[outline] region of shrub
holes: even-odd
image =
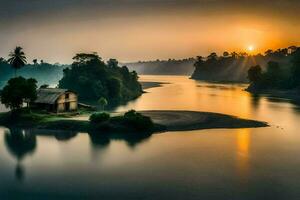
[[[108,113],[102,112],[100,113],[94,113],[90,116],[89,120],[91,121],[89,122],[96,123],[102,123],[109,120],[110,119],[110,115]]]
[[[124,119],[125,123],[126,123],[133,128],[139,131],[150,131],[154,126],[153,122],[150,117],[144,116],[142,114],[138,113],[134,110],[130,110],[124,114]]]

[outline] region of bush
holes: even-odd
[[[138,113],[134,110],[130,110],[124,114],[124,121],[130,126],[135,129],[139,131],[148,131],[152,130],[154,126],[153,122],[150,117],[144,116],[142,114]]]
[[[102,123],[108,121],[110,119],[110,115],[108,113],[102,112],[100,113],[94,113],[90,116],[89,120],[91,120],[89,121],[96,124],[97,123]]]

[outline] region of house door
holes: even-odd
[[[68,103],[65,103],[65,111],[70,111],[70,102],[66,102]]]

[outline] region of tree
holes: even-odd
[[[254,66],[253,66],[249,68],[248,73],[248,78],[251,83],[259,83],[257,82],[261,81],[262,75],[262,70],[260,66],[258,65]]]
[[[5,105],[7,107],[13,110],[19,109],[22,107],[23,103],[27,103],[27,106],[37,98],[37,81],[34,79],[26,79],[22,77],[16,77],[18,78],[13,78],[9,80],[7,84],[3,89],[1,93],[1,103]]]
[[[0,63],[5,63],[6,62],[4,58],[2,57],[0,57]]]
[[[292,61],[291,59],[292,67],[292,78],[295,86],[299,86],[300,84],[300,48],[298,48],[292,55]]]
[[[266,51],[265,54],[267,56],[271,56],[273,54],[273,50],[270,49]]]
[[[230,54],[226,51],[224,52],[223,53],[223,57],[225,57],[225,58],[229,57]]]
[[[264,72],[263,78],[265,81],[266,82],[266,86],[268,86],[272,88],[280,87],[281,86],[282,88],[283,84],[282,85],[284,74],[280,67],[278,62],[273,61],[269,61],[267,66],[267,70],[265,74]],[[285,84],[287,84],[286,80],[285,82],[284,80]]]
[[[218,57],[216,53],[214,52],[210,54],[207,58],[209,60],[217,60]]]
[[[24,66],[25,66],[26,62],[27,63],[25,54],[22,50],[22,47],[19,47],[19,46],[15,48],[14,51],[9,54],[10,59],[9,57],[8,62],[14,69],[15,71],[15,76],[16,78],[16,74],[17,70]]]
[[[107,63],[108,66],[112,68],[117,68],[118,66],[118,61],[115,59],[109,59]]]
[[[90,100],[96,102],[102,97],[106,98],[110,104],[114,104],[118,103],[122,101],[127,101],[135,98],[142,94],[142,89],[140,84],[137,79],[139,78],[135,72],[130,72],[126,66],[120,67],[116,65],[116,61],[110,63],[115,63],[115,67],[109,66],[109,63],[106,63],[101,60],[97,53],[87,54],[89,53],[80,53],[73,57],[74,61],[70,68],[65,68],[63,78],[59,82],[59,88],[69,89],[78,93],[81,100]]]
[[[105,108],[108,104],[108,102],[106,98],[102,97],[98,100],[98,102],[100,105],[102,110],[106,109]]]
[[[238,58],[238,53],[234,52],[233,52],[230,54],[232,58]]]
[[[99,55],[95,52],[93,53],[82,53],[76,54],[73,58],[74,62],[77,63],[86,64],[86,63],[94,60],[95,61],[99,61],[101,60],[101,56],[100,58]]]
[[[33,59],[34,66],[35,65],[37,65],[38,61],[37,63],[37,59]]]

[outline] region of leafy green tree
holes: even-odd
[[[12,51],[9,55],[10,58],[8,60],[9,64],[14,68],[15,72],[15,76],[16,78],[16,73],[18,69],[22,68],[27,63],[25,53],[21,50],[23,50],[22,47],[16,47],[13,52]]]
[[[119,67],[116,60],[112,59],[107,63],[103,62],[99,56],[95,53],[90,54],[82,53],[73,57],[74,61],[71,67],[64,69],[64,73],[63,77],[59,82],[59,87],[69,89],[74,91],[78,93],[81,100],[87,100],[91,101],[96,102],[102,97],[106,99],[110,104],[115,104],[120,102],[124,102],[135,98],[142,94],[142,89],[140,84],[138,81],[138,75],[134,72],[130,72],[126,66]]]
[[[16,77],[18,78],[13,78],[9,80],[7,84],[3,89],[1,93],[1,103],[5,105],[7,107],[13,110],[14,110],[18,109],[22,107],[23,103],[27,103],[27,106],[37,98],[37,81],[34,79],[26,79],[22,77]]]
[[[98,102],[100,105],[102,110],[106,109],[105,108],[108,104],[108,102],[106,98],[102,97],[98,100]]]

